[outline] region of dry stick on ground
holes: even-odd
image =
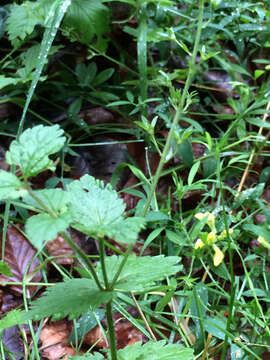
[[[194,334],[191,331],[188,326],[188,323],[190,318],[189,317],[180,321],[181,320],[178,320],[176,315],[177,311],[176,309],[178,305],[178,304],[175,298],[173,296],[171,300],[168,304],[171,310],[175,315],[174,317],[174,321],[176,325],[181,327],[181,329],[186,337],[187,340],[190,345],[193,346],[196,342],[196,338]],[[154,291],[149,294],[152,294],[162,296],[163,296],[167,295],[163,292],[158,292]]]
[[[146,328],[151,336],[153,340],[157,340],[155,336],[146,319],[133,293],[132,291],[131,294],[131,295],[134,302],[138,310],[141,317],[145,324]]]
[[[255,146],[253,148],[251,153],[247,164],[238,187],[236,196],[238,196],[242,190],[243,187],[247,177],[249,170],[256,155],[256,143]],[[270,134],[270,132],[269,132],[264,141],[260,149],[261,150],[265,143],[269,138]],[[268,116],[268,112],[266,112],[263,117],[263,121],[265,122]],[[262,133],[263,127],[262,125],[259,129],[258,135],[260,136]],[[270,107],[270,100],[267,105],[266,110],[269,111]]]

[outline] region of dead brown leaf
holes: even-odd
[[[71,329],[71,323],[65,320],[61,320],[48,324],[46,324],[41,331],[40,338],[42,345],[42,353],[45,358],[49,360],[57,360],[67,355],[66,359],[70,356],[75,355],[75,351],[72,347],[67,345],[67,342],[70,335]]]
[[[70,256],[74,254],[73,250],[71,248],[66,242],[63,237],[59,235],[57,238],[51,241],[47,242],[46,246],[47,250],[51,257],[52,256],[57,256],[61,255],[63,257],[57,258],[54,260],[59,264],[66,265],[73,264],[74,262],[74,258]]]
[[[117,348],[119,349],[123,348],[128,345],[132,345],[137,342],[140,341],[144,342],[147,341],[146,337],[135,327],[128,320],[121,318],[121,314],[117,313],[113,316],[115,324],[115,331],[117,343]],[[90,345],[96,344],[95,346],[99,348],[110,348],[103,336],[101,329],[97,326],[87,333],[84,339],[84,343]]]
[[[8,277],[0,273],[0,281],[17,282],[22,282],[25,275],[25,273],[30,274],[40,265],[39,261],[36,257],[32,262],[32,260],[36,253],[36,251],[26,238],[13,226],[9,225],[7,230],[5,246],[5,254],[4,259],[10,267],[12,274],[13,272],[13,277]],[[10,288],[16,295],[22,295],[22,285],[11,285]],[[34,282],[39,282],[43,276],[39,270],[30,280]],[[36,287],[28,286],[27,289],[27,296],[29,297],[35,291]],[[29,266],[30,262],[32,264]]]

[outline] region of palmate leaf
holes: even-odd
[[[103,182],[94,178],[89,175],[85,175],[79,180],[74,181],[68,185],[68,190],[70,198],[70,205],[73,222],[73,226],[86,234],[98,237],[104,237],[105,235],[118,241],[127,243],[136,241],[138,232],[143,227],[144,219],[136,217],[125,219],[122,217],[125,209],[125,205],[122,199],[118,198],[117,192],[109,185],[105,186]]]
[[[164,341],[160,341],[154,342],[155,341],[150,341],[143,345],[139,342],[131,346],[127,346],[117,352],[118,360],[147,360],[151,359],[166,360],[193,360],[193,350],[190,348],[186,348],[181,345],[177,344],[168,344]]]
[[[13,141],[8,152],[6,152],[6,160],[9,165],[17,165],[21,168],[24,178],[36,175],[42,171],[47,169],[54,170],[53,162],[50,160],[48,156],[57,152],[61,149],[65,141],[65,137],[62,137],[63,131],[58,125],[48,126],[39,125],[32,128],[25,130],[21,135],[18,140]]]
[[[173,275],[181,270],[183,266],[178,265],[180,258],[175,256],[170,256],[166,257],[162,255],[158,256],[149,256],[137,257],[134,255],[130,255],[116,283],[115,287],[116,291],[118,289],[130,291],[146,290],[154,286],[157,281],[161,281],[168,276]],[[116,273],[123,258],[122,256],[110,256],[105,259],[106,268],[109,281],[112,281]],[[101,263],[97,263],[96,269],[99,279],[102,279]]]
[[[27,190],[24,188],[24,184],[13,174],[5,171],[4,170],[0,170],[0,200],[15,199],[16,199],[26,194],[27,194]]]
[[[92,356],[92,354],[79,355],[75,356],[69,356],[69,360],[105,360],[104,356],[100,353],[95,352]]]
[[[194,360],[193,351],[191,348],[186,348],[182,345],[178,344],[168,344],[163,340],[161,341],[150,341],[143,345],[139,341],[133,345],[126,346],[125,348],[118,350],[117,355],[118,360],[180,360]],[[95,355],[70,356],[70,360],[102,360],[106,358],[98,353],[93,354]],[[111,359],[110,353],[109,355],[109,359]]]
[[[57,236],[58,232],[64,231],[69,225],[71,221],[71,215],[67,206],[69,194],[61,189],[45,189],[41,190],[33,191],[33,194],[56,216],[54,217],[47,213],[35,215],[29,218],[26,223],[26,232],[29,239],[34,246],[39,250],[43,248],[46,242],[55,239]],[[31,196],[28,194],[22,198],[24,202],[36,208],[44,211],[44,207]]]
[[[32,33],[36,25],[42,22],[41,14],[38,13],[37,10],[40,6],[38,2],[33,2],[27,1],[20,5],[12,4],[10,10],[10,14],[7,20],[7,28],[9,39],[14,45],[20,40],[25,40],[26,36]]]
[[[69,279],[52,287],[47,289],[44,295],[33,303],[30,311],[25,314],[24,319],[27,320],[34,319],[36,320],[52,316],[53,320],[61,319],[69,315],[70,320],[86,313],[90,310],[110,301],[113,296],[113,292],[104,291],[100,291],[93,280],[83,278],[85,279]]]
[[[33,194],[42,201],[43,204],[53,212],[53,213],[58,214],[65,212],[67,208],[67,204],[69,200],[69,194],[65,191],[59,188],[55,188],[57,189],[46,189],[33,191]],[[40,203],[37,202],[33,197],[28,194],[27,195],[23,197],[23,201],[27,204],[32,206],[38,209],[44,210]]]
[[[63,28],[67,27],[67,31],[70,31],[70,29],[74,29],[76,36],[77,40],[85,44],[89,44],[94,36],[100,37],[109,30],[109,12],[107,7],[103,5],[101,0],[73,0],[65,16],[63,24]]]

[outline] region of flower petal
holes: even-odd
[[[213,245],[213,247],[215,251],[215,253],[213,257],[214,266],[219,266],[222,262],[224,258],[224,255],[222,251],[215,245]]]

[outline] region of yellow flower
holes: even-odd
[[[207,243],[208,245],[212,245],[216,240],[216,233],[214,231],[210,231],[212,232],[208,233],[207,238]]]
[[[222,262],[224,258],[224,255],[222,251],[221,251],[214,243],[213,248],[215,252],[213,258],[214,266],[219,266]]]
[[[227,236],[227,231],[228,230],[224,229],[219,236],[219,240],[222,240],[226,238]],[[234,231],[234,230],[230,228],[229,231],[230,236]]]
[[[205,246],[204,242],[199,238],[196,240],[196,242],[194,246],[195,250],[199,249]]]
[[[211,229],[211,230],[215,230],[215,216],[214,214],[209,212],[204,212],[206,213],[199,213],[195,214],[195,217],[199,220],[203,220],[206,216],[207,218],[207,222],[206,222]]]

